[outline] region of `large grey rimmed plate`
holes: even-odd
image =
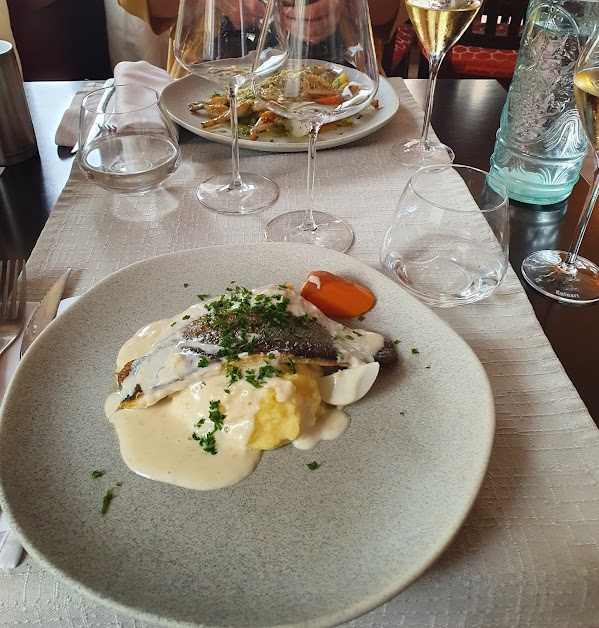
[[[443,551],[462,524],[478,492],[486,470],[494,434],[494,404],[485,371],[467,344],[432,312],[382,274],[346,255],[307,245],[265,243],[184,251],[143,261],[115,273],[92,288],[48,327],[22,360],[3,402],[0,426],[0,498],[7,517],[32,556],[79,591],[108,606],[144,619],[176,625],[249,626],[328,626],[356,617],[394,596],[421,575]],[[248,287],[288,281],[298,285],[312,269],[329,270],[360,281],[373,289],[379,302],[360,325],[400,340],[401,367],[383,373],[368,396],[351,408],[352,422],[345,435],[305,453],[289,446],[265,454],[255,473],[236,486],[211,492],[197,492],[147,480],[130,472],[120,458],[116,436],[103,414],[104,399],[114,386],[112,371],[119,345],[145,323],[181,311],[201,293],[219,294],[234,280]],[[118,481],[123,483],[104,518],[100,513],[103,492]],[[96,468],[107,471],[101,479],[92,480],[89,473]],[[315,472],[305,466],[313,459],[321,464]]]
[[[199,125],[209,117],[189,112],[187,105],[190,101],[205,100],[216,91],[224,91],[217,84],[193,75],[189,75],[167,86],[161,93],[161,98],[171,118],[182,127],[204,138],[225,144],[231,144],[231,136],[229,124],[205,130]],[[317,146],[318,150],[340,146],[360,139],[369,135],[388,123],[399,109],[399,99],[396,92],[386,79],[379,77],[379,86],[376,97],[379,101],[379,108],[375,110],[370,106],[357,117],[352,118],[353,126],[328,131],[323,129],[319,134]],[[254,141],[240,137],[239,144],[240,148],[270,152],[300,152],[309,150],[307,138],[290,137],[262,137]]]

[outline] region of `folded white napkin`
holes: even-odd
[[[81,103],[84,97],[90,92],[100,88],[104,84],[101,82],[91,82],[77,92],[73,98],[71,103],[63,115],[55,134],[55,143],[59,146],[73,147],[78,140],[79,126],[79,119]]]
[[[144,61],[129,62],[124,61],[117,64],[114,69],[114,80],[115,84],[137,84],[152,88],[160,95],[163,89],[175,80],[166,71],[158,67],[152,65]]]
[[[26,322],[20,335],[15,341],[5,352],[0,358],[0,402],[1,402],[13,373],[16,368],[19,361],[21,343],[24,330],[30,318],[37,307],[38,303],[27,303],[25,319]],[[0,569],[8,569],[16,567],[19,562],[23,549],[19,541],[10,528],[3,514],[0,511]],[[78,298],[73,297],[62,300],[58,310],[58,315],[66,309]]]

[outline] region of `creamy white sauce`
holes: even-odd
[[[319,442],[334,440],[343,435],[348,428],[350,423],[350,417],[342,408],[328,407],[315,423],[311,426],[302,431],[301,435],[291,443],[298,449],[303,450],[313,449]]]
[[[188,349],[196,348],[214,357],[219,347],[184,339],[181,332],[185,325],[206,314],[208,301],[193,305],[181,314],[146,325],[124,344],[117,357],[117,372],[133,360],[131,371],[123,380],[121,390],[108,398],[104,409],[118,435],[122,458],[133,471],[145,477],[197,490],[209,490],[235,484],[253,472],[262,454],[248,446],[254,427],[254,418],[264,395],[273,388],[278,402],[289,400],[296,390],[292,383],[280,377],[269,377],[259,389],[243,380],[232,383],[225,373],[225,364],[215,357],[206,367],[198,366],[200,356]],[[283,294],[291,300],[286,309],[296,316],[307,314],[328,330],[337,351],[338,363],[349,368],[321,379],[320,389],[323,400],[337,406],[349,405],[363,396],[375,380],[379,368],[373,357],[385,342],[381,335],[363,330],[352,330],[324,316],[320,310],[293,291],[271,285],[252,291],[256,295]],[[307,400],[305,404],[296,399],[296,409],[300,419],[300,436],[292,442],[298,449],[310,449],[320,441],[338,438],[348,429],[350,418],[342,408],[322,405],[316,417]],[[215,432],[217,455],[208,454],[192,437],[193,432],[200,438],[214,427],[209,419],[210,401],[218,401],[224,414],[223,429]],[[143,391],[133,407],[118,409],[121,403],[133,394],[137,386]],[[269,362],[276,367],[286,360],[277,350]],[[240,353],[240,358],[255,359]],[[205,420],[200,427],[195,427],[201,419]],[[261,356],[256,363],[265,364]]]

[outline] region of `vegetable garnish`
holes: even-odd
[[[200,356],[200,358],[197,365],[199,369],[200,368],[204,368],[208,366],[210,362],[209,361],[206,356]]]
[[[412,354],[418,354],[420,353],[418,349],[416,348],[412,348],[411,351]]]
[[[185,288],[189,287],[189,283],[183,283],[183,287]]]
[[[114,496],[111,489],[109,487],[103,497],[102,502],[101,515],[105,515],[108,509],[110,503]]]
[[[375,303],[375,296],[368,288],[326,271],[314,271],[309,274],[300,291],[301,296],[318,307],[326,316],[341,317],[356,317],[362,315],[373,307]]]
[[[223,422],[226,416],[220,412],[220,400],[211,400],[209,403],[209,414],[208,418],[213,424],[213,429],[202,436],[198,436],[194,431],[192,434],[192,439],[197,441],[200,446],[208,453],[212,455],[217,454],[215,432],[223,429]],[[199,428],[205,423],[205,417],[196,423],[194,427]]]
[[[307,463],[307,465],[308,469],[312,471],[317,469],[319,467],[319,463],[315,461],[314,461]]]
[[[96,479],[104,475],[104,471],[97,470],[93,470],[91,473],[91,475],[92,479]]]

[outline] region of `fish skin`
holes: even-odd
[[[315,321],[309,321],[299,327],[274,328],[269,326],[263,318],[254,315],[250,318],[247,333],[255,335],[254,353],[267,353],[274,351],[308,359],[323,360],[336,364],[337,356],[337,350],[327,330]],[[182,330],[183,338],[187,340],[198,340],[203,343],[218,345],[221,337],[219,330],[209,326],[207,317],[202,317],[191,322]]]

